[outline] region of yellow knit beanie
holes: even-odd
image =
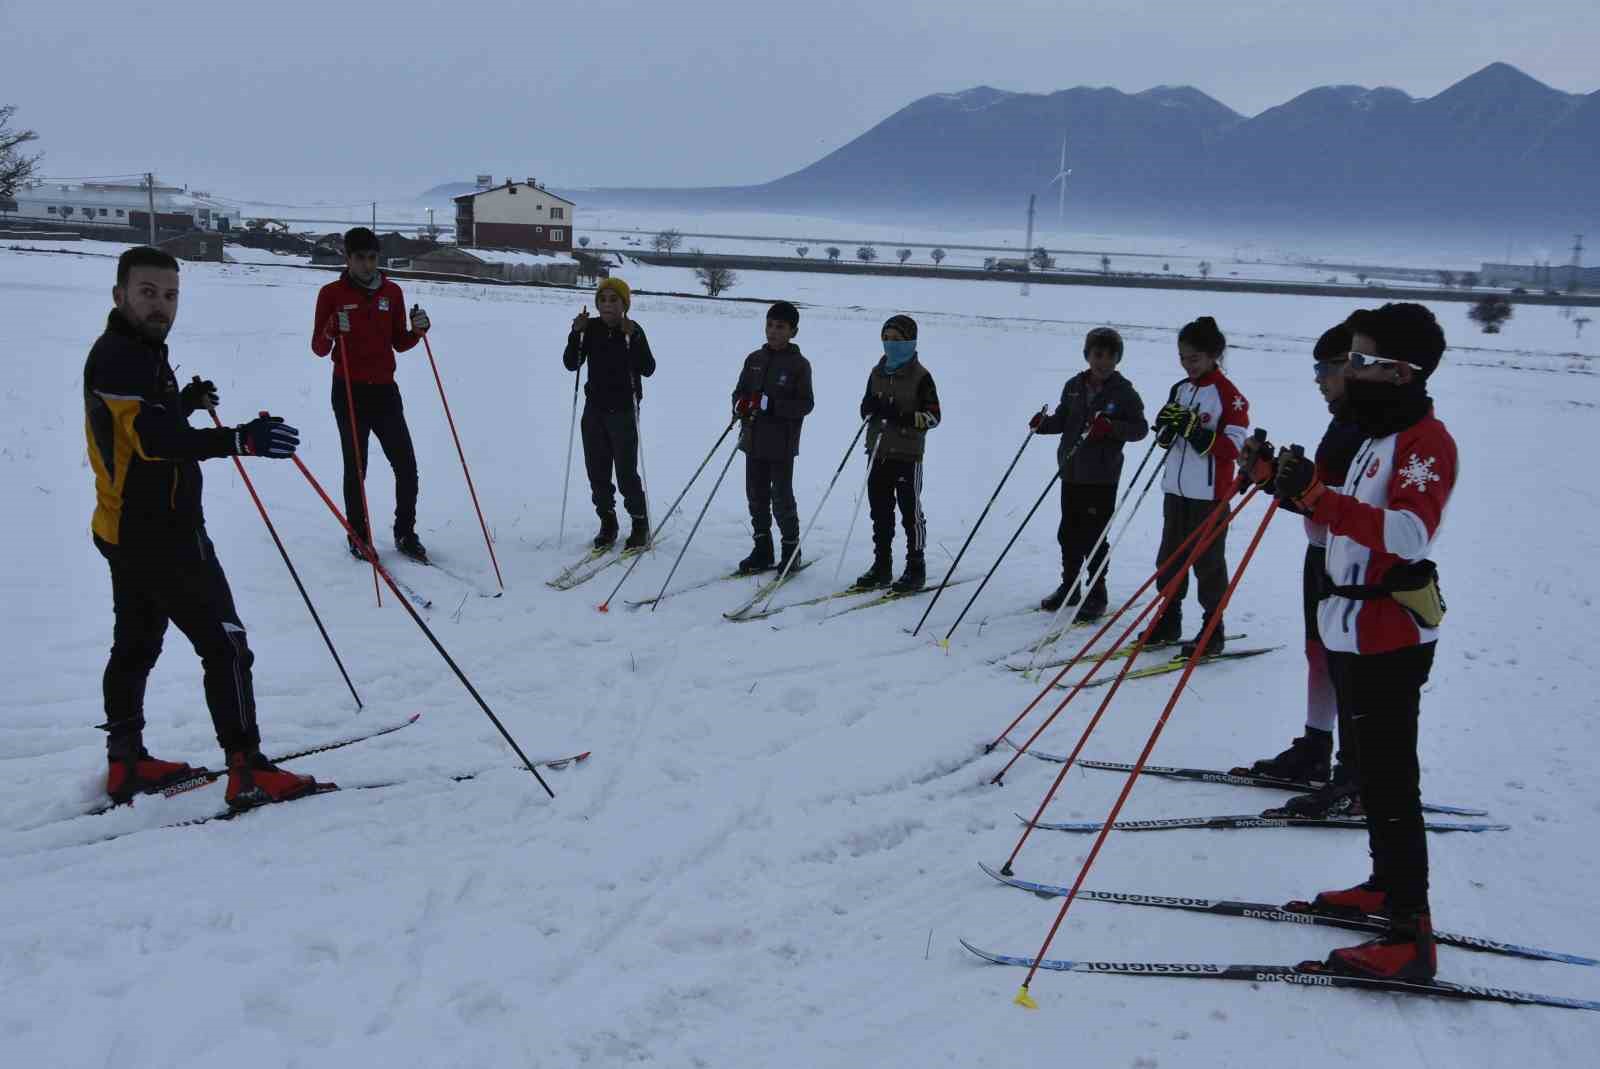
[[[613,276],[601,280],[596,289],[596,299],[601,294],[609,290],[613,292],[621,300],[625,313],[631,306],[631,291],[629,286],[620,278]]]

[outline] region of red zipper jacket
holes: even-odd
[[[418,344],[421,337],[410,330],[404,298],[399,285],[385,276],[376,290],[369,290],[354,283],[346,273],[319,290],[310,347],[317,356],[323,357],[338,348],[333,364],[334,377],[343,379],[345,366],[349,365],[351,381],[357,383],[389,384],[394,382],[395,354],[409,350]],[[329,334],[330,322],[341,308],[348,312],[351,330],[346,334],[339,334],[336,323]]]

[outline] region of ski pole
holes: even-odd
[[[967,537],[912,632],[913,638],[917,635],[954,574],[959,563],[1012,473],[1028,445],[1038,434],[1032,425],[993,493],[974,523]],[[1043,416],[1048,406],[1041,406],[1039,415]]]
[[[651,605],[652,613],[660,602],[688,547],[703,520],[731,465],[738,452],[737,445],[730,450],[728,458],[702,508],[667,576],[655,600]]]
[[[647,527],[649,523],[649,496],[644,444],[642,433],[642,425],[641,404],[639,396],[636,394],[633,410],[636,445],[640,473],[641,489],[645,499],[645,508]]]
[[[813,528],[819,517],[823,507],[839,479],[857,442],[870,421],[871,416],[863,419],[847,448],[842,459],[819,501],[797,544],[797,551],[786,564],[761,607],[764,610],[793,567],[800,554],[798,549],[805,545]],[[841,563],[844,556],[841,550]]]
[[[1066,456],[1062,458],[1046,487],[1024,518],[1019,526],[966,604],[939,644],[947,648],[952,635],[983,591],[994,574],[1061,476],[1061,468],[1068,464],[1079,449],[1087,439],[1088,425]]]
[[[366,521],[367,534],[370,539],[372,531],[372,521],[365,488],[366,466],[357,425],[350,368],[341,336],[336,338],[338,360],[343,366],[352,461],[356,466],[361,489],[362,508]],[[379,586],[378,569],[376,552],[369,553],[374,569],[373,583],[377,604],[381,607],[381,590]],[[353,536],[358,545],[365,545],[360,537]]]
[[[237,470],[258,510],[318,630],[355,701],[359,711],[364,707],[361,699],[313,603],[297,572],[281,539],[239,458],[233,458]],[[206,407],[217,427],[223,426],[213,405],[207,403]],[[193,381],[200,381],[197,374]]]
[[[581,372],[575,369],[571,417],[569,425],[569,438],[563,487],[563,493],[558,534],[558,547],[564,543],[564,527],[570,484],[570,472],[574,438],[577,419],[578,398]]]
[[[1065,918],[1134,785],[1142,771],[1201,656],[1223,618],[1223,612],[1238,586],[1268,526],[1277,512],[1278,503],[1275,498],[1270,504],[1226,590],[1216,612],[1208,620],[1187,663],[1134,766],[1082,866],[1054,922],[1017,995],[1017,1001],[1024,1006],[1032,1004],[1027,988]]]
[[[860,511],[869,486],[878,453],[885,436],[881,432],[869,456],[865,475],[852,512],[852,516],[844,544],[841,548],[833,579],[834,585],[837,586],[847,552]],[[825,606],[822,621],[826,622],[830,615]]]
[[[724,429],[705,458],[695,470],[688,483],[669,508],[651,535],[651,545],[655,544],[666,524],[708,464],[737,421],[735,417]],[[609,612],[609,604],[625,583],[644,555],[640,553],[635,555],[619,581],[604,601],[597,607],[600,612]]]
[[[1031,672],[1040,653],[1064,632],[1059,623],[1068,606],[1074,603],[1074,594],[1081,601],[1108,570],[1110,560],[1121,541],[1128,532],[1150,488],[1161,472],[1170,453],[1164,453],[1136,500],[1132,510],[1126,514],[1118,533],[1086,582],[1084,582],[1084,571],[1106,543],[1107,536],[1126,503],[1156,446],[1153,440],[1116,507],[1103,526],[1090,552],[1080,563],[1061,605],[1057,609],[1039,642],[1032,651],[1025,672]]]
[[[401,591],[386,569],[379,563],[377,555],[370,543],[359,540],[348,521],[299,457],[293,455],[292,460],[310,485],[351,537],[357,541],[367,553],[375,571],[391,589],[400,605],[410,616],[501,735],[551,798],[555,797],[553,791],[503,724]]]
[[[426,334],[423,334],[423,341],[448,423],[462,466],[469,493],[484,537],[500,589],[504,591],[504,584],[493,547],[492,541],[478,501],[468,465],[453,420],[437,365],[431,350],[431,344]]]

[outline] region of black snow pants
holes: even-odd
[[[349,403],[343,378],[334,377],[331,401],[338,429],[344,468],[344,492],[346,515],[352,528],[370,541],[371,533],[364,507],[363,485],[367,470],[369,432],[375,435],[394,473],[396,481],[394,531],[397,538],[414,533],[419,485],[417,463],[412,440],[405,419],[400,391],[397,384],[352,383],[352,390],[359,447],[359,462],[355,458],[349,424]]]
[[[646,497],[638,471],[639,439],[633,410],[609,411],[591,402],[585,404],[581,419],[581,429],[586,469],[591,489],[591,498],[597,513],[602,518],[614,514],[617,488],[621,490],[624,506],[631,518],[648,520]],[[611,481],[614,469],[616,485]]]

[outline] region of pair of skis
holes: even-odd
[[[591,580],[607,569],[650,550],[653,546],[622,550],[614,554],[615,544],[604,547],[592,549],[565,568],[553,578],[546,581],[546,585],[558,590],[570,590]]]
[[[938,587],[926,586],[914,590],[896,591],[879,586],[866,586],[852,584],[846,588],[777,606],[761,612],[747,615],[743,619],[764,619],[790,609],[800,608],[867,595],[877,595],[841,609],[831,615],[837,616],[894,602],[933,593]],[[973,582],[976,577],[965,577],[945,584],[946,587]]]

